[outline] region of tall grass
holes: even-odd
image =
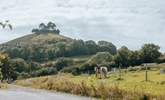
[[[146,93],[145,93],[142,91],[137,91],[136,88],[132,91],[127,91],[123,89],[119,88],[120,87],[116,84],[112,86],[109,85],[104,83],[104,81],[101,81],[96,84],[95,84],[92,82],[88,82],[85,80],[84,79],[80,80],[73,80],[74,76],[68,74],[66,75],[60,75],[43,77],[30,79],[24,80],[20,80],[15,82],[15,84],[24,86],[36,88],[41,89],[53,90],[63,92],[75,94],[84,96],[88,96],[93,97],[100,98],[104,100],[108,99],[111,100],[151,100],[155,98],[155,100],[164,100],[165,96],[165,95],[154,95]]]
[[[6,83],[0,83],[0,89],[6,89],[8,86]]]

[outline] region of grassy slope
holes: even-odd
[[[117,80],[118,76],[118,73],[114,73],[109,75],[109,78],[100,80],[100,79],[95,78],[94,75],[88,76],[89,75],[73,76],[69,74],[65,74],[52,76],[41,77],[39,78],[35,78],[24,80],[19,80],[15,82],[18,85],[27,86],[31,87],[44,89],[61,91],[66,92],[70,92],[75,94],[79,94],[89,96],[101,97],[106,98],[113,94],[117,95],[122,98],[126,98],[122,96],[125,96],[131,99],[131,97],[139,99],[139,97],[143,96],[144,94],[147,95],[154,96],[158,96],[162,99],[163,98],[165,98],[165,74],[159,74],[159,68],[161,67],[165,67],[165,65],[157,65],[158,68],[152,68],[148,73],[149,77],[149,81],[145,83],[144,79],[145,71],[143,70],[139,71],[135,71],[123,72],[122,75],[123,80]],[[112,94],[108,94],[111,93],[112,91]],[[159,95],[164,95],[162,96]]]
[[[47,33],[43,34],[31,34],[18,38],[13,40],[6,43],[3,43],[9,45],[10,46],[14,46],[18,44],[20,45],[20,44],[24,46],[26,45],[30,45],[36,43],[42,43],[43,44],[48,42],[49,41],[53,41],[51,42],[56,41],[63,41],[68,42],[72,41],[72,39],[68,37],[62,36],[64,35],[59,35],[51,33]]]

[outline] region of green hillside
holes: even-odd
[[[38,45],[45,44],[49,44],[57,42],[71,42],[72,40],[71,38],[63,36],[64,35],[60,35],[52,33],[45,33],[43,34],[31,34],[18,38],[3,44],[1,44],[1,46],[5,45],[10,46],[19,46],[30,45],[28,46],[33,45]]]

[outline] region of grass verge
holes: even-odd
[[[103,80],[98,79],[93,76],[84,75],[78,76],[74,76],[70,74],[63,74],[52,76],[48,76],[44,77],[34,78],[23,80],[19,80],[14,83],[17,85],[18,85],[40,89],[52,90],[69,93],[85,96],[95,97],[98,98],[102,98],[103,100],[107,99],[114,100],[148,100],[153,99],[160,100],[164,100],[165,96],[165,89],[164,91],[165,85],[163,84],[161,84],[154,82],[135,81],[137,77],[138,80],[140,76],[141,78],[139,71],[138,74],[129,72],[129,73],[124,76],[127,77],[127,81],[126,79],[121,80],[117,80],[115,76],[111,75],[111,77],[106,79],[101,79]],[[132,80],[131,78],[132,76]],[[160,92],[159,90],[160,88]]]

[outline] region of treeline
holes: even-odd
[[[165,63],[165,54],[164,54],[159,51],[160,47],[158,45],[152,44],[144,44],[140,50],[136,50],[134,51],[130,50],[125,46],[123,46],[116,51],[118,52],[114,55],[113,55],[108,52],[99,52],[95,55],[93,56],[87,61],[80,66],[79,67],[69,68],[64,68],[63,72],[69,72],[75,74],[88,73],[92,73],[95,71],[93,70],[97,63],[98,64],[101,66],[106,66],[110,71],[113,68],[119,68],[120,65],[120,68],[127,68],[131,66],[133,66],[132,67],[141,65],[145,63]]]
[[[0,66],[1,72],[0,77],[4,80],[8,79],[12,79],[14,80],[18,78],[25,78],[41,76],[48,75],[57,74],[59,71],[72,73],[76,75],[78,74],[87,73],[92,73],[94,72],[94,68],[97,64],[107,66],[110,70],[112,67],[117,68],[120,66],[122,68],[126,68],[130,66],[135,66],[140,65],[144,63],[164,63],[165,61],[165,55],[163,54],[159,51],[160,47],[158,45],[152,44],[144,44],[140,50],[133,51],[124,46],[117,50],[116,51],[115,46],[109,46],[113,44],[104,41],[100,41],[91,48],[90,47],[92,47],[88,45],[89,47],[88,49],[84,46],[86,49],[82,49],[82,45],[74,45],[74,46],[78,48],[71,49],[72,50],[76,52],[72,52],[68,53],[73,55],[68,55],[68,56],[79,55],[89,54],[89,50],[91,54],[97,53],[88,59],[82,62],[83,61],[77,61],[80,63],[76,64],[75,60],[69,59],[64,58],[66,57],[57,57],[59,58],[53,61],[55,62],[49,62],[42,64],[39,63],[32,60],[27,60],[27,61],[22,58],[15,58],[10,59],[10,57],[6,54],[0,54]],[[96,42],[91,41],[87,41],[88,44],[94,43]],[[85,44],[87,44],[81,41],[83,40],[74,40],[76,41],[80,41]],[[81,47],[81,48],[79,48],[77,47]],[[79,50],[79,51],[75,51],[77,50]],[[78,43],[80,42],[75,42]]]
[[[113,55],[115,55],[117,52],[116,46],[110,42],[104,41],[100,41],[97,43],[91,40],[87,41],[79,40],[73,40],[70,42],[54,42],[50,42],[46,44],[46,43],[43,45],[33,45],[27,46],[29,45],[17,46],[5,46],[1,47],[1,51],[2,51],[5,53],[10,54],[8,55],[12,58],[21,58],[27,61],[31,61],[41,62],[45,61],[52,60],[59,57],[69,57],[73,56],[88,55],[92,55],[97,53],[98,52],[108,52]]]
[[[152,44],[144,44],[140,50],[136,50],[134,51],[130,50],[125,46],[123,46],[116,51],[118,52],[114,55],[112,55],[110,54],[105,52],[103,53],[99,53],[94,56],[91,60],[92,61],[94,62],[92,63],[96,63],[98,62],[103,64],[107,62],[111,64],[111,66],[115,66],[115,67],[119,66],[126,67],[124,68],[131,66],[135,66],[140,65],[144,63],[161,63],[165,62],[165,55],[163,54],[159,51],[160,47],[158,45]],[[109,59],[106,59],[107,58]]]

